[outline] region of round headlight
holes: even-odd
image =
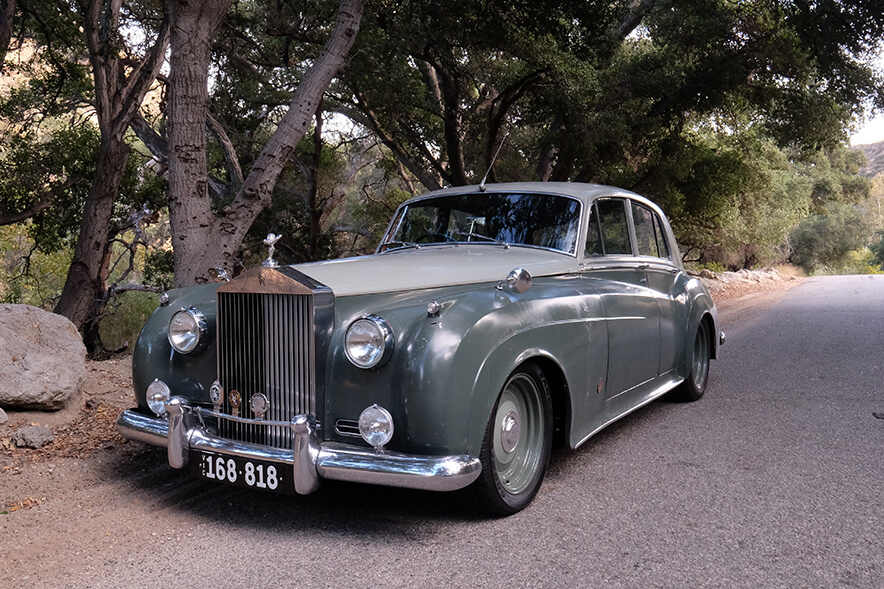
[[[207,323],[204,314],[194,307],[176,311],[170,320],[168,330],[168,339],[173,348],[177,351],[184,354],[190,353],[197,349],[203,336],[207,330]]]
[[[392,439],[394,429],[392,415],[385,409],[376,404],[374,404],[363,411],[360,415],[358,422],[360,433],[364,440],[377,449],[380,449]]]
[[[384,319],[375,315],[366,315],[352,323],[348,329],[345,338],[345,349],[348,359],[358,367],[367,369],[383,365],[392,354],[394,341],[392,329]]]
[[[148,406],[158,417],[167,414],[166,404],[171,396],[171,392],[167,384],[156,378],[148,387],[146,393],[146,399]]]

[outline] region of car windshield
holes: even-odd
[[[380,245],[379,252],[402,247],[417,247],[429,244],[470,242],[505,245],[524,245],[551,249],[575,255],[580,213],[580,201],[564,196],[544,194],[500,193],[472,193],[470,194],[443,196],[417,201],[400,210]]]

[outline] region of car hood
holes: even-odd
[[[577,261],[573,256],[546,250],[514,246],[507,248],[495,244],[467,245],[460,244],[406,249],[365,256],[305,264],[293,266],[299,271],[332,289],[336,296],[346,296],[423,289],[466,284],[504,281],[513,268],[524,268],[534,277],[555,275],[573,271],[577,268]]]

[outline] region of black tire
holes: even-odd
[[[712,350],[712,342],[710,332],[705,322],[701,322],[696,333],[688,366],[690,371],[685,380],[674,392],[674,398],[679,401],[686,402],[693,402],[699,400],[704,394],[707,387]]]
[[[497,515],[510,515],[522,510],[530,504],[539,490],[547,469],[552,444],[553,420],[550,387],[542,371],[536,365],[529,363],[520,367],[509,376],[495,404],[488,422],[480,454],[482,469],[480,476],[464,493],[468,502],[485,512]]]

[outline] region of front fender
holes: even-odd
[[[607,356],[591,350],[605,350],[604,323],[594,320],[601,313],[598,299],[584,296],[571,287],[566,279],[554,279],[536,285],[525,295],[494,289],[470,293],[451,303],[436,320],[425,322],[409,343],[406,367],[402,372],[404,416],[411,442],[426,449],[477,455],[492,408],[506,380],[516,367],[531,358],[542,359],[558,368],[567,391],[586,392],[590,373],[605,375]]]
[[[170,300],[169,304],[161,306],[150,316],[141,331],[133,353],[133,384],[137,405],[147,411],[145,395],[148,385],[158,378],[168,384],[174,396],[182,396],[196,403],[210,403],[208,390],[216,376],[216,306],[215,291],[219,285],[213,284],[191,288],[169,291]],[[205,336],[206,347],[190,354],[181,354],[174,351],[168,340],[168,325],[173,313],[192,306],[196,307],[206,316],[208,331]]]

